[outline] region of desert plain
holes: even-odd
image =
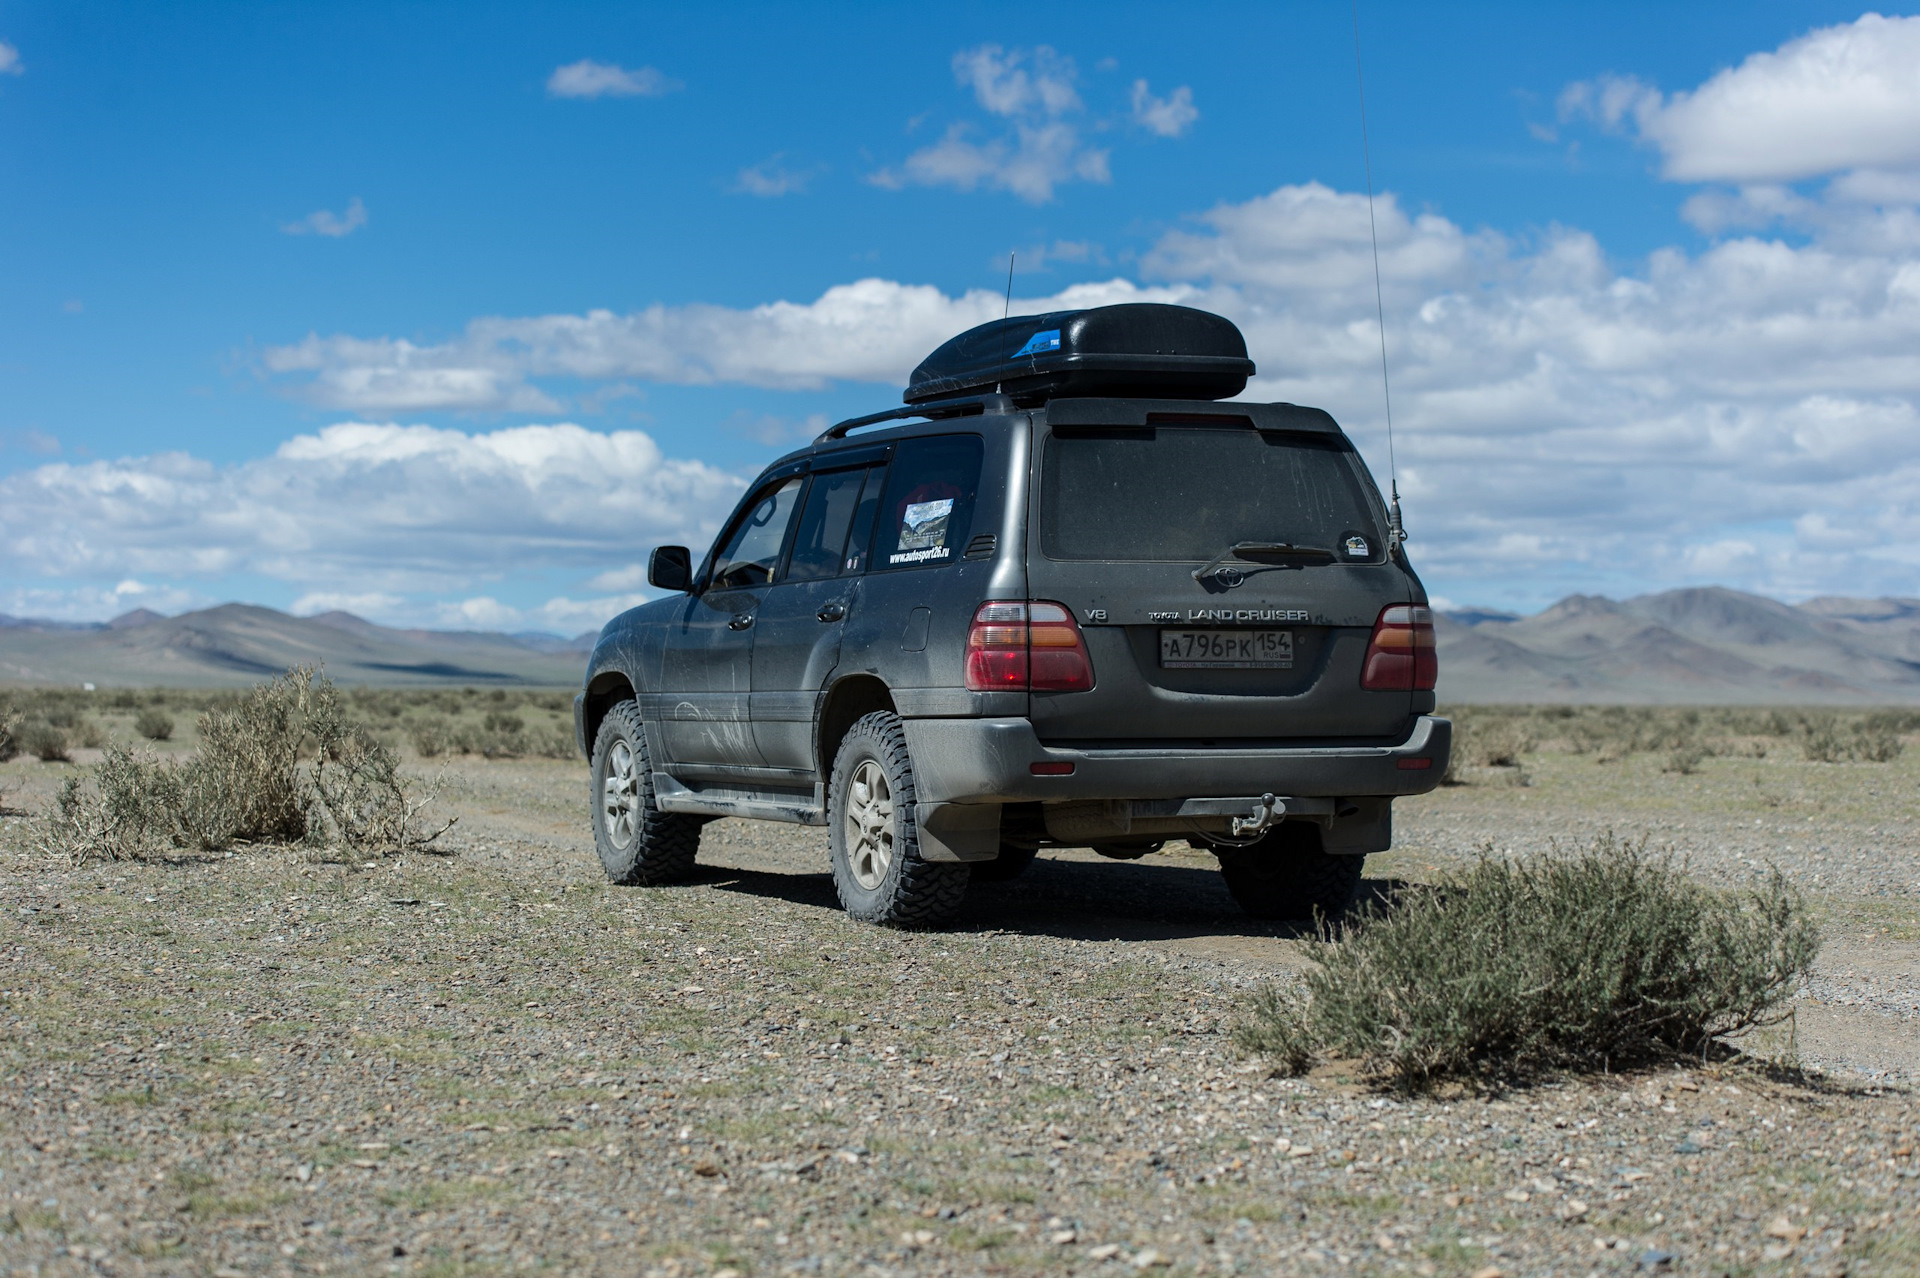
[[[1920,738],[1888,761],[1817,761],[1789,735],[1716,738],[1704,750],[1555,738],[1550,723],[1458,770],[1458,783],[1396,806],[1397,847],[1369,859],[1365,895],[1378,905],[1479,855],[1546,856],[1608,831],[1667,850],[1704,882],[1730,889],[1777,865],[1822,920],[1823,953],[1787,1020],[1707,1058],[1620,1073],[1397,1090],[1336,1061],[1293,1079],[1237,1048],[1232,1032],[1256,988],[1295,979],[1323,938],[1238,914],[1207,855],[1178,844],[1135,863],[1055,850],[1010,884],[976,884],[953,927],[911,934],[849,923],[834,902],[823,830],[729,821],[706,826],[696,880],[664,889],[608,885],[591,850],[584,763],[572,758],[415,755],[399,711],[390,730],[438,796],[423,818],[460,819],[428,849],[367,859],[324,848],[274,847],[76,866],[39,846],[38,822],[63,780],[92,766],[98,750],[0,763],[0,1273],[170,1275],[602,1273],[630,1275],[919,1274],[1914,1274],[1920,1258]],[[560,731],[563,697],[542,694],[517,705],[529,740]],[[95,739],[131,741],[135,706],[102,700]],[[175,738],[152,749],[192,750],[191,706],[180,703]]]

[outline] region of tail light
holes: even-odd
[[[1362,688],[1372,690],[1432,690],[1437,681],[1437,662],[1432,614],[1428,607],[1416,605],[1393,605],[1382,610],[1375,625],[1366,655],[1361,681]]]
[[[1058,603],[1036,602],[991,602],[980,605],[970,626],[965,665],[966,688],[977,691],[1085,691],[1093,687],[1093,673],[1083,637],[1071,613]]]

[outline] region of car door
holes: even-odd
[[[750,723],[751,661],[759,610],[779,566],[804,486],[804,475],[791,475],[764,483],[741,508],[717,541],[703,576],[686,598],[664,641],[660,694],[654,715],[669,772],[681,764],[726,770],[761,766],[763,762]]]
[[[854,528],[870,528],[884,468],[858,464],[817,471],[811,478],[783,575],[764,597],[754,629],[751,706],[754,733],[766,765],[808,773],[814,771],[813,728],[820,695],[838,661],[844,624],[855,607],[864,554],[864,535],[854,536]]]

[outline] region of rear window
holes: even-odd
[[[1246,426],[1163,425],[1140,428],[1059,428],[1049,437],[1042,459],[1040,547],[1048,559],[1207,562],[1239,541],[1280,542],[1328,549],[1341,561],[1381,562],[1385,550],[1358,458],[1344,438],[1262,431]]]

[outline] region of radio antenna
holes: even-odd
[[[1010,313],[1010,301],[1014,270],[1015,253],[1010,250],[1009,259],[1009,265],[1004,306],[1003,307],[1003,319],[1008,317]]]
[[[1374,206],[1374,195],[1370,161],[1370,143],[1368,134],[1357,0],[1352,0],[1352,15],[1363,151],[1372,257],[1376,288],[1376,304],[1390,469],[1390,534],[1397,546],[1406,540],[1397,486],[1397,464],[1395,456],[1383,297]]]

